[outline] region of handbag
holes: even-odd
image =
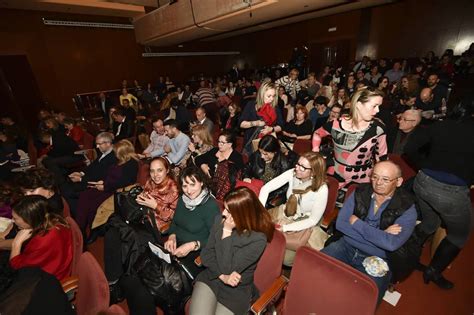
[[[168,263],[157,256],[148,248],[138,259],[134,266],[134,271],[148,291],[154,298],[155,305],[159,306],[166,314],[179,314],[183,310],[186,303],[192,293],[192,276],[183,264],[175,257],[171,256],[171,263]],[[162,247],[158,245],[166,254],[168,252]]]
[[[299,247],[304,246],[307,244],[312,234],[313,228],[309,228],[299,231],[282,232],[286,240],[286,249],[296,251]],[[277,224],[282,225],[292,223],[299,220],[304,219],[304,217],[300,217],[299,219],[293,220],[288,218],[283,214],[286,208],[285,204],[280,206],[269,210],[273,222]]]
[[[114,202],[115,212],[128,224],[133,223],[135,224],[142,223],[144,218],[152,210],[146,206],[140,205],[136,202],[137,196],[143,192],[143,188],[140,186],[135,186],[128,191],[122,192],[116,192],[114,196]]]

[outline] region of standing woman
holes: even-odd
[[[382,122],[374,118],[379,111],[379,107],[382,103],[383,99],[383,92],[369,87],[357,91],[352,98],[350,111],[349,115],[344,115],[340,118],[327,123],[314,132],[312,144],[314,153],[319,151],[322,138],[331,135],[334,146],[334,176],[340,183],[340,189],[351,182],[362,183],[369,182],[369,176],[375,161],[386,159],[387,153],[387,146],[385,129]]]
[[[307,152],[300,157],[295,167],[287,171],[265,184],[260,191],[259,198],[260,202],[265,205],[268,199],[270,193],[288,184],[288,188],[286,192],[287,199],[287,203],[270,210],[273,221],[279,225],[278,229],[285,233],[285,237],[287,240],[287,248],[284,261],[284,265],[292,265],[296,251],[298,246],[303,246],[307,243],[313,248],[319,250],[324,246],[327,236],[322,230],[319,225],[327,204],[328,192],[326,181],[325,163],[324,159],[320,154],[312,152]],[[307,238],[303,244],[297,244],[288,232],[292,233],[306,231]]]
[[[266,246],[272,239],[274,231],[274,227],[269,214],[258,201],[257,196],[249,188],[241,187],[231,192],[225,197],[224,204],[223,218],[217,217],[209,237],[208,243],[201,253],[202,264],[207,268],[197,277],[192,296],[190,310],[191,315],[210,314],[247,314],[250,305],[257,292],[254,282],[254,274],[258,261]]]
[[[13,208],[13,219],[19,230],[13,241],[10,256],[10,265],[15,269],[19,269],[25,267],[39,267],[44,271],[53,275],[60,281],[70,275],[73,254],[72,233],[65,219],[60,216],[49,211],[47,199],[42,196],[34,195],[23,197]]]
[[[252,140],[256,139],[270,133],[281,131],[284,123],[281,113],[277,106],[278,100],[276,96],[276,87],[274,83],[270,82],[264,82],[261,86],[257,93],[257,97],[255,101],[250,101],[246,106],[240,118],[240,128],[245,129],[244,138],[244,151],[252,154]]]
[[[469,237],[471,225],[472,207],[469,188],[474,179],[474,166],[472,162],[474,157],[474,98],[472,94],[455,106],[446,120],[431,125],[423,132],[410,139],[405,148],[405,153],[409,156],[416,156],[418,149],[426,144],[430,144],[430,152],[414,181],[414,190],[422,216],[422,220],[415,230],[418,238],[424,242],[428,236],[436,232],[442,221],[445,225],[448,233],[439,245],[429,265],[424,271],[423,277],[425,283],[433,282],[443,289],[450,289],[454,287],[453,283],[443,277],[442,273],[452,262],[464,246]]]

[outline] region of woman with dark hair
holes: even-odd
[[[284,126],[282,133],[283,133],[283,141],[293,143],[298,139],[311,139],[312,129],[312,125],[311,121],[309,117],[308,111],[305,106],[301,105],[297,105],[295,109],[295,118]]]
[[[136,199],[137,203],[153,210],[153,217],[147,217],[148,220],[144,220],[143,224],[129,225],[119,215],[112,215],[107,222],[107,231],[104,238],[104,252],[105,274],[108,280],[111,293],[111,301],[115,303],[121,298],[118,289],[118,282],[124,273],[130,273],[132,267],[139,255],[145,251],[149,241],[154,242],[155,236],[166,230],[166,226],[172,221],[175,211],[179,195],[177,184],[170,174],[170,165],[167,159],[160,157],[152,159],[150,165],[149,178],[143,188],[143,192]],[[153,225],[151,220],[155,220],[156,225],[159,231],[153,231]]]
[[[322,138],[331,135],[334,146],[334,177],[340,181],[340,188],[345,186],[351,182],[355,182],[360,183],[369,182],[369,176],[375,161],[386,159],[387,153],[387,148],[386,135],[383,124],[379,119],[374,119],[383,100],[383,92],[369,87],[357,91],[352,98],[350,111],[349,115],[344,115],[340,118],[327,123],[313,133],[313,151],[319,152],[321,142]]]
[[[415,230],[422,243],[432,234],[436,231],[442,222],[446,225],[447,235],[439,245],[423,275],[424,281],[427,285],[431,281],[443,289],[450,289],[454,287],[453,283],[443,277],[442,273],[454,260],[466,243],[470,234],[472,210],[469,189],[474,179],[474,166],[472,162],[474,158],[474,98],[471,93],[459,104],[454,107],[446,120],[434,123],[409,140],[405,147],[405,152],[408,156],[416,157],[419,148],[429,144],[431,149],[415,180],[413,189],[417,198],[417,203],[422,215],[422,220]]]
[[[245,187],[240,187],[227,194],[224,200],[223,218],[217,217],[210,233],[208,242],[201,254],[202,264],[207,268],[197,277],[191,301],[190,314],[246,314],[252,301],[256,296],[257,290],[254,284],[254,273],[258,262],[268,242],[273,239],[274,227],[269,214],[259,202],[254,192]]]
[[[22,173],[19,173],[15,180],[16,185],[21,190],[24,195],[39,195],[45,197],[48,203],[48,210],[62,216],[64,207],[62,198],[52,173],[45,169],[40,168],[38,169],[32,169]]]
[[[312,247],[318,250],[322,248],[326,239],[326,235],[318,225],[325,211],[328,195],[328,188],[326,184],[326,170],[324,158],[319,153],[311,152],[307,152],[300,157],[295,167],[285,172],[279,176],[273,179],[263,186],[259,195],[259,201],[265,205],[271,192],[288,184],[286,192],[287,202],[280,206],[270,210],[273,221],[279,225],[278,228],[283,232],[298,232],[306,230],[308,231],[307,243]],[[291,265],[297,248],[289,242],[288,235],[284,234],[287,239],[287,249],[284,262],[287,265]]]
[[[227,113],[222,121],[225,122],[223,127],[224,130],[228,130],[232,132],[237,135],[240,134],[239,120],[240,116],[240,111],[241,111],[240,107],[236,104],[232,102],[228,105],[227,109]]]
[[[51,212],[48,208],[48,204],[47,199],[41,196],[34,195],[30,196],[26,196],[13,206],[13,219],[19,231],[13,240],[10,255],[10,265],[15,269],[19,269],[23,267],[39,267],[43,270],[55,276],[59,281],[70,275],[73,252],[72,243],[72,234],[68,224],[62,217]]]
[[[183,170],[179,180],[182,192],[178,199],[174,216],[170,227],[168,231],[169,236],[167,241],[164,244],[164,248],[173,255],[177,257],[180,261],[195,278],[203,269],[197,266],[194,261],[199,255],[202,249],[207,243],[211,229],[216,217],[219,217],[219,207],[215,199],[210,192],[207,185],[207,178],[198,168],[190,167]],[[122,277],[121,283],[131,314],[156,314],[154,298],[143,285],[139,277],[132,275]]]
[[[378,80],[376,86],[377,89],[383,92],[385,96],[388,96],[389,92],[388,85],[389,87],[389,81],[388,77],[384,76],[381,76]]]
[[[244,166],[242,155],[234,149],[236,139],[234,134],[229,131],[223,131],[218,139],[218,147],[211,150],[195,159],[196,165],[200,167],[207,176],[212,179],[212,190],[217,200],[223,200],[225,194],[235,187],[235,181],[240,177],[239,175]]]

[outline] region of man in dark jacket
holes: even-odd
[[[399,188],[403,181],[400,166],[390,161],[384,161],[376,164],[371,177],[371,184],[360,185],[355,192],[347,199],[338,216],[336,224],[337,230],[343,234],[341,238],[331,243],[321,251],[349,265],[371,277],[379,288],[378,303],[382,299],[390,282],[393,272],[397,272],[397,268],[409,262],[401,260],[398,252],[411,236],[415,226],[417,216],[412,195]],[[397,257],[396,263],[391,259]]]
[[[67,200],[72,214],[75,215],[80,192],[87,190],[87,183],[91,181],[95,181],[105,180],[109,167],[117,163],[117,159],[113,150],[113,140],[114,138],[112,134],[108,132],[103,132],[98,134],[95,140],[98,154],[97,158],[86,168],[81,172],[74,172],[68,175],[69,181],[63,182],[60,187],[63,197]]]
[[[113,133],[115,138],[115,142],[132,137],[134,132],[134,126],[133,121],[132,121],[128,118],[127,117],[125,110],[122,108],[117,108],[117,109],[113,114],[113,116],[112,116],[116,123],[113,128]]]

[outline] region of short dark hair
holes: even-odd
[[[66,125],[66,124],[75,125],[76,121],[73,119],[69,117],[67,117],[63,120],[63,124]]]
[[[314,103],[317,104],[322,104],[327,105],[329,101],[328,101],[327,97],[323,96],[317,96],[315,99]]]
[[[219,137],[224,136],[226,140],[226,142],[231,143],[232,143],[232,147],[235,147],[236,141],[236,135],[232,131],[226,130],[219,135]]]
[[[116,107],[115,112],[114,110],[113,115],[118,116],[126,117],[125,111],[123,107],[119,106],[121,107]]]
[[[186,178],[192,179],[190,180],[194,182],[197,181],[203,184],[203,189],[206,188],[206,189],[209,187],[208,178],[203,172],[201,169],[194,166],[193,166],[183,169],[179,177],[179,181],[180,187],[181,187]]]
[[[22,173],[19,173],[15,179],[15,183],[19,188],[24,190],[35,189],[41,187],[51,191],[57,192],[57,188],[55,180],[53,174],[49,171],[45,169],[40,168],[38,169],[32,169]]]
[[[164,126],[170,126],[170,128],[177,128],[179,131],[179,126],[178,122],[174,119],[171,119],[164,121]]]

